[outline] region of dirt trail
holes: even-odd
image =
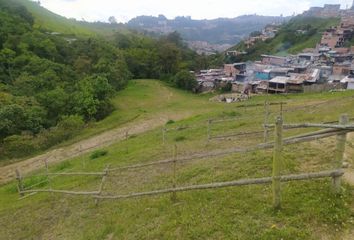
[[[346,149],[345,158],[347,162],[348,160],[349,166],[349,167],[346,171],[344,176],[344,180],[352,186],[354,186],[354,149],[351,147],[347,146]],[[348,229],[348,231],[344,234],[342,239],[345,240],[354,240],[354,230],[352,229]],[[354,133],[350,133],[349,135],[348,133],[348,142],[353,143],[354,143]],[[354,206],[352,206],[352,210],[354,211]]]
[[[189,116],[191,114],[185,113],[180,114],[175,114],[172,116],[171,114],[157,115],[150,119],[139,122],[133,122],[126,125],[100,134],[78,142],[67,147],[59,148],[26,160],[8,165],[0,168],[0,185],[10,181],[15,178],[15,169],[17,168],[24,174],[44,167],[44,160],[47,159],[48,163],[56,163],[75,157],[112,144],[125,139],[126,132],[128,131],[130,135],[140,134],[163,125],[170,119],[176,120],[180,120]]]
[[[344,176],[345,181],[354,186],[354,151],[353,147],[349,146],[347,146],[346,149],[345,157],[346,161],[350,164],[349,169],[348,167]],[[350,133],[349,135],[348,133],[348,137],[347,141],[351,143],[354,143],[354,133]]]

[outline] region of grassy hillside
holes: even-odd
[[[66,34],[84,35],[88,36],[93,35],[110,35],[118,30],[122,32],[129,32],[121,25],[115,25],[99,23],[88,23],[81,21],[77,21],[73,19],[68,19],[52,12],[37,4],[39,3],[28,0],[14,0],[12,1],[17,2],[24,6],[32,13],[35,18],[35,22],[36,26],[43,29],[47,29],[51,31]]]
[[[235,187],[219,190],[208,190],[183,193],[177,193],[177,201],[170,201],[170,195],[115,201],[103,201],[96,207],[92,198],[44,194],[38,194],[19,201],[14,182],[0,187],[0,239],[188,239],[342,239],[346,232],[354,228],[353,224],[354,208],[353,187],[343,185],[343,194],[339,196],[332,195],[330,179],[282,184],[283,194],[283,209],[275,213],[271,207],[271,188],[267,185],[261,186]],[[185,119],[173,122],[169,121],[168,127],[177,127],[183,125],[195,126],[189,129],[168,133],[166,145],[162,144],[161,127],[143,134],[132,136],[127,140],[105,148],[107,155],[92,159],[89,154],[57,164],[50,165],[50,172],[83,171],[100,171],[108,164],[114,167],[159,160],[171,157],[173,147],[176,143],[179,156],[187,156],[196,153],[253,145],[263,141],[263,136],[236,138],[231,140],[206,142],[206,120],[212,118],[244,117],[239,121],[212,126],[212,135],[262,129],[263,117],[261,104],[267,99],[271,101],[286,101],[284,116],[286,122],[323,122],[336,120],[342,112],[353,116],[354,102],[347,97],[353,96],[354,92],[346,92],[273,96],[258,96],[245,103],[227,104],[209,102],[208,96],[196,96],[172,89],[156,81],[137,80],[130,83],[129,87],[118,95],[114,101],[128,119],[142,113],[146,118],[166,114],[171,121],[184,114]],[[176,181],[177,186],[235,180],[245,178],[271,176],[272,150],[266,150],[225,156],[177,164]],[[171,165],[118,172],[108,177],[104,190],[105,194],[125,194],[133,192],[161,189],[173,186],[173,169]],[[335,137],[330,139],[289,146],[284,149],[284,159],[283,174],[331,169]],[[85,190],[96,190],[101,178],[91,177],[52,178],[51,187],[56,189]],[[109,127],[115,122],[125,121],[114,114],[103,124]],[[37,178],[28,176],[24,182],[28,186],[39,181],[44,177]],[[271,120],[278,114],[279,107],[273,105]],[[300,133],[298,131],[286,132],[286,136]],[[43,183],[42,188],[50,187]],[[348,157],[352,160],[352,155],[348,153]],[[131,120],[132,125],[137,120]]]
[[[14,1],[0,0],[0,63],[0,117],[3,121],[0,125],[0,159],[10,159],[26,157],[45,150],[70,138],[83,128],[85,123],[102,120],[115,109],[110,99],[125,86],[129,79],[136,78],[159,78],[174,83],[175,77],[180,72],[190,74],[187,70],[197,70],[206,64],[204,57],[199,55],[186,47],[178,34],[174,33],[155,39],[136,33],[130,34],[115,33],[111,38],[86,36],[85,33],[94,34],[94,32],[82,32],[83,28],[77,28],[76,22],[56,15],[42,8],[38,4],[28,1],[18,2]],[[52,34],[53,31],[70,34],[80,34],[71,37],[61,34]],[[91,27],[95,27],[100,24],[86,24]],[[185,86],[175,84],[176,88]],[[64,127],[73,127],[67,131]],[[192,79],[191,87],[196,81]],[[17,151],[18,147],[24,151]]]
[[[258,58],[263,54],[275,54],[277,55],[294,54],[301,52],[304,48],[314,48],[319,41],[321,40],[322,32],[328,28],[332,26],[337,26],[339,23],[339,19],[335,18],[325,18],[305,17],[299,16],[294,18],[287,23],[283,25],[279,31],[273,39],[266,40],[265,42],[260,41],[253,46],[247,49],[243,41],[241,43],[232,48],[232,50],[240,50],[248,52],[248,54],[235,60],[243,61],[260,59]],[[302,33],[296,31],[302,30],[307,32]]]

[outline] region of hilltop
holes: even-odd
[[[174,19],[167,19],[165,16],[161,15],[157,17],[149,16],[140,16],[130,20],[127,24],[128,27],[142,31],[151,32],[157,34],[164,34],[175,31],[179,32],[186,41],[192,46],[196,47],[203,44],[208,45],[216,45],[224,48],[237,43],[254,31],[258,31],[264,28],[267,24],[282,23],[288,21],[290,17],[263,16],[255,15],[246,15],[233,18],[221,18],[209,20],[195,20],[190,17],[177,17]]]
[[[320,42],[323,32],[329,28],[338,25],[340,21],[340,18],[326,18],[306,16],[299,15],[290,20],[289,22],[282,25],[273,38],[257,42],[252,46],[248,48],[246,47],[245,42],[241,42],[235,46],[229,49],[230,50],[244,51],[248,53],[230,61],[241,61],[256,60],[263,54],[277,55],[284,56],[288,54],[296,54],[307,48],[315,48],[318,42]]]
[[[65,34],[94,35],[112,36],[117,31],[125,34],[132,33],[131,30],[137,30],[143,33],[147,33],[154,37],[171,33],[175,31],[179,32],[192,48],[197,49],[204,49],[211,48],[211,51],[222,51],[240,41],[254,31],[259,31],[268,24],[287,22],[291,17],[262,16],[254,15],[246,15],[233,18],[221,18],[210,20],[195,20],[188,17],[177,17],[174,19],[168,19],[161,14],[157,17],[149,16],[139,16],[132,19],[126,24],[119,23],[91,22],[80,21],[73,19],[68,19],[52,12],[41,6],[36,2],[25,0],[13,0],[27,8],[32,13],[35,18],[35,22],[38,27]]]
[[[125,33],[129,32],[126,27],[122,24],[112,24],[100,22],[91,23],[83,21],[79,21],[74,19],[69,19],[54,13],[43,7],[39,3],[35,1],[25,0],[13,0],[12,2],[16,3],[23,6],[34,16],[35,22],[35,27],[43,29],[47,29],[49,31],[65,34],[83,35],[88,36],[98,35],[111,36],[114,32],[119,31]]]
[[[185,87],[175,84],[175,77],[180,73],[196,70],[207,63],[207,59],[197,54],[185,46],[179,34],[174,33],[154,39],[137,33],[114,32],[110,37],[96,33],[94,24],[85,27],[80,23],[58,16],[40,7],[37,3],[26,1],[12,1],[0,0],[0,62],[0,118],[4,121],[0,122],[0,145],[1,159],[9,159],[25,157],[45,150],[59,143],[72,137],[85,127],[87,123],[102,120],[111,114],[114,109],[111,99],[120,91],[125,88],[129,80],[133,78],[159,78],[177,87]],[[20,147],[22,151],[16,151]]]

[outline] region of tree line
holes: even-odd
[[[129,79],[136,78],[155,78],[164,80],[175,86],[186,89],[193,89],[196,83],[194,78],[189,74],[188,82],[184,84],[185,79],[180,79],[190,71],[208,67],[210,61],[208,57],[199,55],[186,47],[179,34],[175,32],[158,38],[151,38],[130,30],[126,33],[117,32],[108,37],[91,35],[91,37],[69,35],[53,32],[48,29],[41,29],[36,26],[34,17],[22,6],[10,1],[0,0],[0,142],[0,150],[1,156],[14,157],[21,157],[54,145],[75,135],[87,122],[100,120],[106,117],[114,110],[110,100],[115,93],[125,87]],[[22,150],[18,151],[19,145]]]

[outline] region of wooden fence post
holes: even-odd
[[[337,135],[336,145],[335,156],[335,168],[340,169],[342,168],[343,164],[345,149],[347,138],[347,134],[345,133],[341,133]],[[333,177],[332,182],[333,189],[335,193],[340,193],[341,189],[341,176],[336,176],[338,177]],[[349,123],[349,119],[348,115],[344,114],[340,116],[339,123],[341,125],[345,125]]]
[[[264,143],[267,143],[268,141],[268,128],[267,124],[268,126],[269,110],[269,104],[267,100],[266,100],[264,104],[264,111],[265,109],[264,116]]]
[[[282,117],[278,116],[276,120],[275,135],[275,141],[273,157],[273,165],[272,180],[273,202],[273,206],[276,210],[281,208],[281,183],[280,179],[281,173],[282,158],[283,138],[283,122]]]
[[[103,190],[104,186],[105,183],[109,173],[109,169],[110,165],[107,165],[104,171],[105,174],[103,176],[101,180],[101,181],[98,191],[98,195],[101,195]],[[99,199],[97,197],[95,200],[95,204],[97,207],[99,203]]]
[[[283,106],[284,102],[280,102],[280,115],[282,118],[283,120]]]
[[[23,182],[23,179],[21,174],[18,168],[17,167],[15,171],[16,173],[16,178],[18,181],[18,183],[17,188],[20,196],[24,196],[25,195],[21,192],[24,190]]]
[[[173,189],[175,189],[177,185],[176,177],[177,159],[177,146],[175,143],[173,153],[173,161],[174,159],[173,164]],[[171,199],[174,203],[175,202],[177,201],[177,197],[176,192],[172,192]]]

